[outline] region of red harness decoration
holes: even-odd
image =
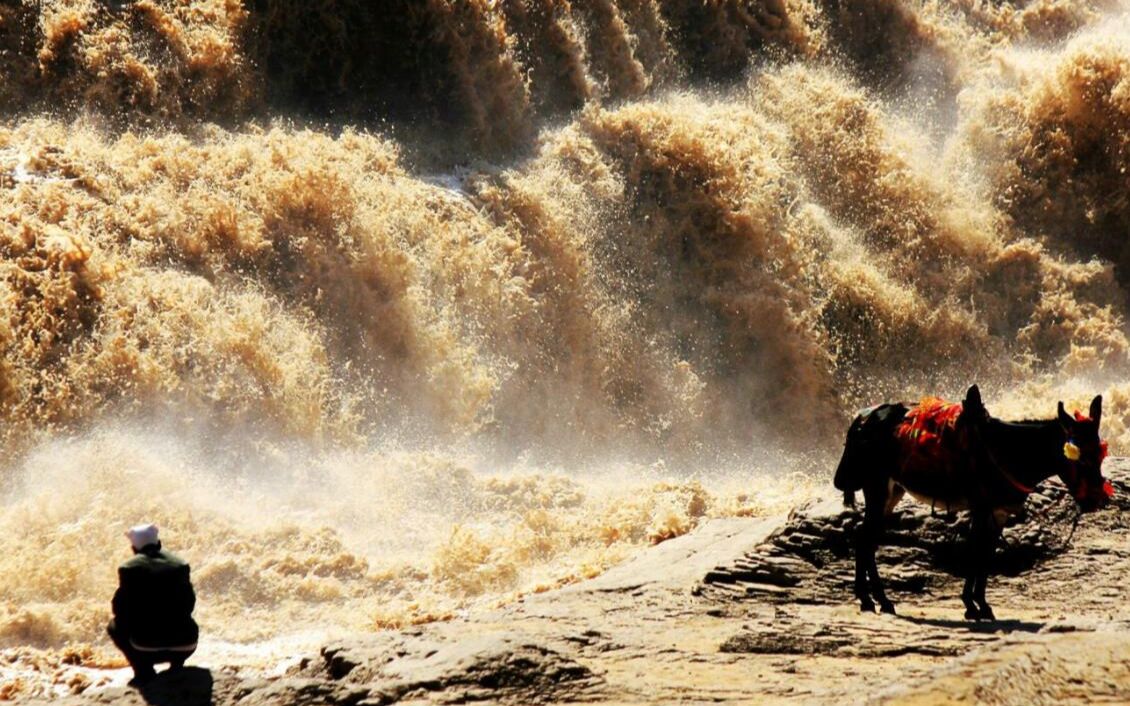
[[[956,423],[963,409],[962,403],[950,403],[935,397],[926,397],[908,411],[903,421],[896,429],[895,434],[902,446],[904,462],[910,464],[926,463],[932,466],[954,464],[965,451],[964,445],[955,433]]]
[[[1098,462],[1101,478],[1101,466],[1108,454],[1108,441],[1100,439],[1099,455]],[[1086,497],[1089,489],[1086,479],[1081,479],[1075,493],[1076,499],[1081,499]],[[1104,478],[1103,483],[1102,490],[1108,499],[1113,498],[1114,494],[1114,489],[1109,479]],[[1090,423],[1094,421],[1089,417],[1076,410],[1074,414],[1076,422],[1085,423]],[[1078,471],[1075,461],[1069,464],[1073,482],[1078,476]]]
[[[956,432],[957,422],[963,410],[963,403],[950,403],[935,397],[926,397],[908,412],[904,420],[896,430],[896,437],[901,441],[903,462],[910,467],[941,469],[952,472],[964,467],[969,463],[968,439]],[[1023,494],[1030,494],[1035,489],[1021,483],[1002,467],[997,466],[997,470],[1008,483]]]

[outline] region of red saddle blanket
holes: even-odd
[[[953,464],[967,453],[967,439],[957,431],[957,422],[963,410],[962,403],[951,403],[935,397],[926,397],[908,411],[904,419],[895,430],[895,436],[899,441],[904,464],[928,463],[935,466]]]

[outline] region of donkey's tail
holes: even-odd
[[[845,506],[855,507],[855,492],[861,490],[866,483],[869,474],[882,473],[893,456],[894,446],[894,431],[905,417],[908,408],[900,404],[886,404],[864,410],[857,415],[850,426],[846,435],[844,451],[834,476],[833,483],[836,489],[842,491]]]
[[[849,496],[853,498],[854,492],[861,489],[864,483],[863,473],[865,466],[860,462],[861,456],[865,456],[864,450],[868,445],[864,433],[868,412],[865,412],[855,417],[848,430],[843,453],[834,476],[833,483],[835,488],[845,493],[845,504],[848,504]]]

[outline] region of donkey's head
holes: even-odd
[[[1076,411],[1073,416],[1067,414],[1061,401],[1058,405],[1058,420],[1066,439],[1063,449],[1063,457],[1059,476],[1084,512],[1094,511],[1106,505],[1113,495],[1113,487],[1101,474],[1101,464],[1107,453],[1107,443],[1100,438],[1099,432],[1102,410],[1102,398],[1100,394],[1094,398],[1090,406],[1089,417]]]

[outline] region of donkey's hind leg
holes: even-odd
[[[867,612],[875,611],[871,595],[878,604],[881,612],[895,614],[894,604],[886,597],[882,581],[876,563],[876,551],[883,538],[885,519],[891,508],[901,496],[901,489],[893,489],[889,483],[871,485],[864,489],[865,499],[865,507],[864,520],[857,530],[856,539],[856,594],[860,601],[862,611]]]
[[[861,612],[874,612],[875,606],[870,595],[868,576],[870,564],[874,559],[874,546],[870,544],[870,536],[865,523],[862,523],[856,527],[854,542],[855,566],[854,593],[860,603]]]

